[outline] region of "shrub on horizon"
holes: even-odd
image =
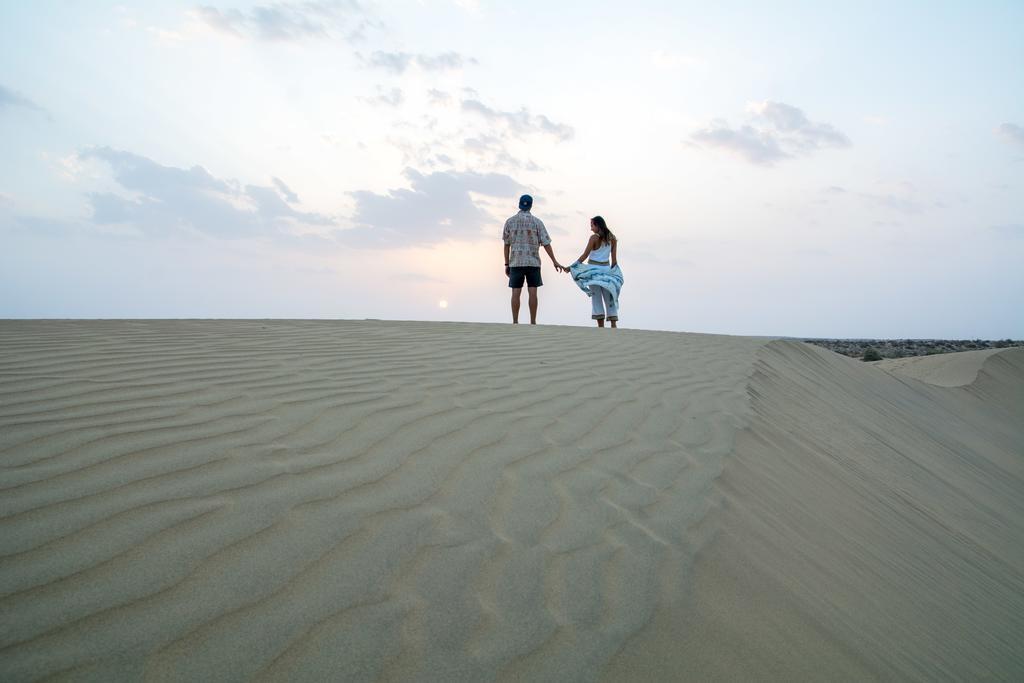
[[[882,357],[876,349],[869,347],[864,352],[862,359],[862,361],[866,362],[877,361],[882,360]]]

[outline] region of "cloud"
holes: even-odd
[[[1007,142],[1024,145],[1024,127],[1011,123],[1003,123],[995,129],[996,134],[1000,136]]]
[[[337,31],[345,31],[350,39],[358,36],[368,23],[364,8],[353,0],[335,0],[330,1],[282,2],[266,5],[256,5],[246,10],[232,9],[221,9],[211,6],[202,6],[194,10],[194,16],[213,30],[238,38],[248,38],[265,41],[296,41],[312,38],[327,38]],[[357,20],[358,24],[354,29],[350,24]]]
[[[492,166],[497,167],[517,170],[524,169],[530,171],[542,170],[533,160],[522,161],[513,156],[508,150],[502,137],[484,133],[477,136],[464,139],[463,147],[465,151]]]
[[[414,65],[425,71],[440,71],[461,69],[467,64],[478,64],[477,60],[473,58],[468,58],[456,52],[447,52],[434,55],[418,54],[403,52],[393,52],[375,51],[368,57],[361,58],[367,66],[387,70],[400,75]]]
[[[281,235],[297,225],[335,225],[333,220],[319,214],[296,211],[291,205],[299,199],[278,177],[273,179],[274,187],[249,185],[242,187],[238,182],[218,179],[199,165],[188,169],[165,166],[143,156],[105,147],[87,150],[78,155],[84,160],[98,160],[107,164],[113,172],[114,179],[130,196],[108,192],[89,194],[94,223],[101,225],[129,225],[144,233],[160,233],[191,231],[212,236],[232,238]]]
[[[754,164],[770,166],[780,161],[807,155],[817,150],[828,148],[843,148],[851,145],[849,138],[830,124],[813,122],[799,108],[780,102],[767,101],[747,105],[748,122],[735,129],[722,119],[714,120],[706,127],[691,134],[690,139],[698,145],[721,149],[738,155]]]
[[[19,93],[0,85],[0,110],[10,107],[20,107],[43,113],[46,113],[45,109]]]
[[[370,247],[404,247],[442,242],[448,240],[478,240],[482,228],[496,221],[474,202],[472,195],[477,194],[507,199],[513,209],[515,197],[526,189],[509,176],[496,173],[454,172],[435,172],[425,175],[411,168],[403,172],[412,187],[391,190],[384,194],[363,191],[353,192],[356,208],[352,220],[358,227],[336,233],[341,240]]]
[[[834,185],[830,185],[819,190],[819,195],[825,195],[811,200],[812,203],[817,204],[829,204],[832,197],[839,197],[847,194],[847,190],[842,187]],[[783,207],[773,204],[765,203],[765,205],[774,208],[782,209]]]
[[[474,169],[504,172],[543,170],[530,156],[536,137],[545,136],[560,141],[571,139],[574,131],[569,125],[555,122],[543,115],[535,115],[525,108],[511,112],[494,109],[475,98],[456,99],[452,94],[441,90],[426,90],[428,101],[447,107],[456,101],[464,115],[460,117],[421,115],[417,121],[403,121],[393,124],[394,133],[387,141],[402,153],[404,166],[430,170],[451,168],[454,158]],[[406,136],[401,133],[406,129],[415,130],[414,134]]]
[[[412,139],[405,137],[394,135],[388,137],[389,144],[402,153],[403,165],[410,166],[425,167],[431,169],[439,168],[448,169],[455,165],[452,157],[442,151],[445,147],[444,139],[440,137]]]
[[[811,122],[799,108],[783,103],[767,101],[747,106],[748,110],[757,117],[773,126],[778,134],[787,136],[786,142],[807,151],[830,147],[847,147],[851,144],[849,138],[830,124]]]
[[[400,106],[404,101],[404,95],[401,89],[397,88],[393,88],[386,91],[378,86],[377,88],[378,94],[372,97],[361,98],[365,102],[376,105],[384,105],[394,107]]]
[[[869,204],[897,211],[910,215],[922,213],[927,205],[927,199],[922,197],[916,186],[910,182],[906,180],[891,184],[878,183],[882,190],[877,193],[860,193],[860,197]],[[931,205],[942,207],[938,202]]]
[[[750,126],[743,126],[737,129],[730,128],[722,122],[713,122],[711,126],[692,134],[691,139],[700,144],[733,152],[756,164],[771,165],[780,160],[791,158],[792,155],[784,151],[776,137],[770,132],[756,129]]]
[[[430,104],[435,105],[448,105],[453,99],[449,93],[436,89],[431,89],[427,91],[427,96]]]
[[[923,208],[922,204],[913,198],[891,194],[878,195],[864,194],[863,196],[867,201],[876,205],[902,212],[908,214],[917,214],[922,212]]]
[[[276,177],[272,177],[272,181],[286,201],[290,203],[299,203],[299,199],[296,193],[293,192],[283,181]]]
[[[502,125],[510,132],[519,136],[534,134],[544,134],[549,135],[560,141],[570,140],[574,135],[574,129],[569,125],[554,122],[544,115],[532,115],[525,107],[516,112],[511,112],[496,110],[475,99],[467,99],[462,101],[462,110],[477,115],[494,124]]]

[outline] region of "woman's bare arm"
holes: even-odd
[[[595,241],[599,238],[595,235],[588,240],[587,244],[583,253],[577,260],[577,262],[582,263],[585,261],[595,246]]]
[[[617,264],[617,240],[612,238],[611,243],[611,267],[615,267]]]

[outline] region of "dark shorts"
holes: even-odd
[[[540,267],[510,267],[509,274],[509,287],[515,289],[522,288],[525,280],[527,287],[538,287],[543,285]]]

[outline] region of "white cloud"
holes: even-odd
[[[378,86],[376,95],[372,97],[365,97],[360,99],[370,104],[396,107],[400,106],[404,101],[404,95],[401,89],[397,88],[393,88],[386,90]]]
[[[375,51],[368,57],[359,56],[367,66],[386,70],[396,74],[405,73],[409,68],[414,66],[425,71],[435,71],[458,70],[469,64],[478,64],[477,60],[454,52],[446,52],[433,55],[408,53],[399,51],[395,52]]]
[[[245,10],[233,8],[221,9],[211,6],[202,6],[195,9],[192,14],[214,31],[241,39],[252,39],[264,41],[297,41],[305,39],[328,38],[340,33],[356,40],[369,23],[374,23],[369,19],[364,7],[354,0],[314,1],[310,0],[303,2],[280,2],[264,5],[256,5]]]
[[[476,99],[467,99],[462,101],[462,110],[482,117],[487,121],[501,125],[508,131],[518,136],[523,136],[533,134],[542,134],[549,135],[560,141],[570,140],[574,135],[574,129],[569,125],[555,122],[543,115],[532,115],[526,107],[514,112],[495,110]]]
[[[770,166],[780,160],[791,158],[793,156],[783,150],[775,134],[770,131],[760,130],[746,124],[736,129],[730,127],[723,121],[714,121],[706,128],[691,134],[691,140],[703,145],[723,149],[738,154],[752,163]]]
[[[340,240],[364,246],[400,248],[452,240],[474,240],[479,238],[481,229],[494,219],[473,200],[474,194],[507,199],[511,208],[515,199],[525,188],[509,176],[496,173],[454,172],[435,172],[425,175],[411,168],[404,172],[411,188],[392,189],[385,194],[362,191],[351,193],[357,202],[352,221],[359,227],[337,233]]]
[[[78,155],[81,160],[96,160],[107,164],[113,172],[113,178],[124,193],[99,192],[88,195],[93,212],[92,221],[99,225],[129,225],[144,233],[194,232],[220,237],[231,238],[285,235],[295,227],[305,225],[332,226],[336,221],[319,214],[298,211],[291,205],[298,202],[298,196],[279,178],[273,178],[273,186],[241,185],[238,181],[218,179],[199,165],[188,169],[164,166],[146,157],[106,147],[86,150]]]
[[[453,98],[451,94],[437,89],[431,89],[427,91],[428,102],[433,105],[444,106],[452,102]]]
[[[736,128],[731,127],[725,120],[716,120],[690,135],[690,140],[702,146],[723,149],[738,155],[754,164],[770,166],[780,161],[806,155],[820,149],[849,147],[850,141],[847,136],[830,124],[810,121],[803,111],[796,107],[781,102],[765,101],[747,106],[748,122]]]
[[[569,140],[573,135],[572,127],[522,108],[518,111],[502,111],[484,104],[478,99],[456,100],[452,94],[441,90],[430,89],[420,103],[434,105],[430,112],[415,119],[392,122],[392,133],[386,141],[402,153],[404,165],[420,169],[449,169],[458,164],[472,169],[503,172],[522,171],[538,171],[543,169],[532,157],[536,155],[538,137],[562,141]]]
[[[876,192],[860,193],[860,197],[868,204],[896,211],[910,215],[922,213],[928,205],[927,200],[921,196],[921,192],[912,182],[905,180],[894,183],[878,183]]]
[[[291,190],[282,180],[273,176],[272,181],[284,199],[290,203],[295,204],[299,203],[299,199],[296,193]]]
[[[0,111],[7,108],[22,108],[40,112],[45,114],[46,110],[20,93],[0,85]]]
[[[996,134],[1000,136],[1008,142],[1021,145],[1024,145],[1024,127],[1011,123],[1003,123],[996,128]]]
[[[474,14],[479,14],[481,11],[481,7],[480,0],[454,0],[454,4],[465,11]]]

